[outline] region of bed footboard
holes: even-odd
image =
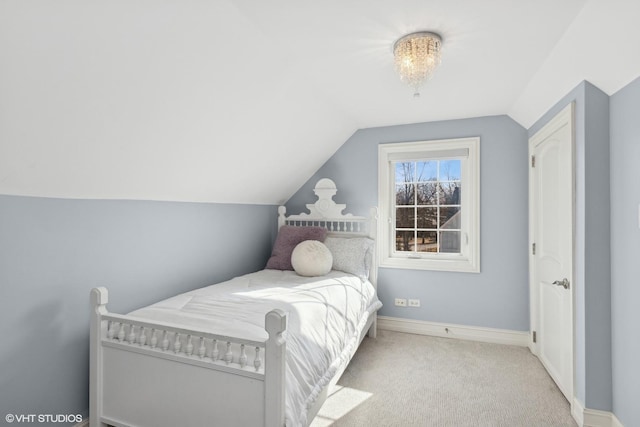
[[[287,325],[287,315],[279,309],[266,314],[265,327],[270,337],[264,342],[213,334],[205,331],[186,329],[175,325],[109,313],[106,308],[108,293],[107,288],[94,288],[91,293],[90,396],[90,423],[92,427],[111,425],[118,426],[140,426],[261,425],[267,427],[283,427],[285,418],[285,356],[286,344],[283,335]]]

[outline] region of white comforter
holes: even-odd
[[[213,333],[255,340],[265,340],[269,337],[264,329],[265,314],[277,307],[288,313],[286,373],[286,426],[306,426],[308,410],[317,398],[319,393],[341,367],[348,362],[351,352],[358,344],[358,337],[369,316],[381,307],[371,283],[362,281],[358,277],[337,271],[332,271],[325,276],[308,278],[299,276],[293,271],[263,270],[221,283],[179,295],[130,313],[133,316],[154,320],[175,323],[185,327],[205,328]]]

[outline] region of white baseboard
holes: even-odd
[[[377,324],[379,329],[408,333],[476,341],[522,346],[526,347],[529,343],[529,332],[525,332],[468,326],[423,321],[382,316],[378,316]]]
[[[614,414],[610,412],[584,408],[584,405],[579,400],[574,399],[572,407],[572,415],[579,427],[624,427]]]
[[[611,415],[612,417],[612,422],[611,426],[614,427],[624,427],[620,420],[616,417],[616,415],[612,413]]]
[[[578,399],[574,398],[572,403],[571,406],[571,414],[574,419],[578,425],[579,427],[583,427],[584,425],[584,413],[585,409],[581,402]]]

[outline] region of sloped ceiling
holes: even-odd
[[[639,75],[640,2],[629,0],[484,0],[270,0],[153,0],[88,2],[84,0],[2,0],[0,4],[0,194],[77,198],[131,199],[274,204],[287,200],[358,128],[500,114],[508,114],[526,128],[580,81],[587,79],[611,95]],[[416,30],[437,31],[443,36],[443,64],[416,100],[393,70],[391,47],[398,37]]]

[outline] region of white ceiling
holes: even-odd
[[[508,114],[526,128],[584,78],[611,95],[640,74],[640,2],[632,0],[454,0],[205,0],[115,0],[99,2],[80,0],[1,0],[0,9],[0,194],[79,198],[135,199],[276,204],[288,199],[358,128],[500,114]],[[443,64],[416,100],[396,76],[390,48],[398,37],[416,30],[433,30],[443,35]]]

